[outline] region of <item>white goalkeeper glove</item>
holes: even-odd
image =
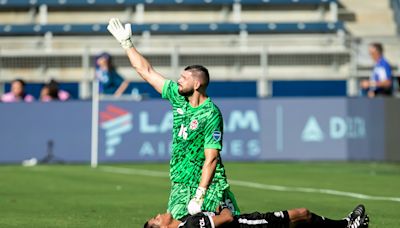
[[[108,30],[115,38],[120,44],[122,48],[127,49],[134,47],[133,43],[132,38],[131,24],[129,23],[125,24],[125,28],[122,24],[119,19],[115,18],[111,18],[107,27]]]
[[[204,201],[204,199],[206,192],[206,188],[200,187],[198,187],[195,195],[189,202],[187,209],[188,209],[189,214],[193,215],[198,213],[201,212],[201,208]]]

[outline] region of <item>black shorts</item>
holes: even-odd
[[[228,227],[242,228],[289,228],[289,221],[290,223],[289,215],[287,211],[280,211],[276,212],[272,212],[262,213],[256,212],[248,214],[244,214],[237,216],[233,217],[235,218],[234,222],[229,225]]]

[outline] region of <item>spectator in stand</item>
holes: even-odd
[[[392,96],[392,71],[389,62],[385,59],[383,55],[384,51],[383,47],[381,43],[372,43],[369,47],[369,53],[375,64],[374,68],[369,80],[362,80],[360,84],[364,94],[367,94],[371,98],[378,96]]]
[[[63,90],[59,89],[59,85],[58,82],[53,79],[48,83],[46,84],[42,87],[40,96],[40,100],[44,102],[55,101],[65,101],[69,99],[70,95],[68,92]]]
[[[1,96],[1,101],[4,102],[8,103],[15,102],[30,102],[34,101],[34,97],[31,95],[26,93],[25,90],[25,82],[21,79],[17,79],[11,82],[11,91]]]
[[[117,97],[121,96],[127,88],[129,84],[129,82],[123,79],[121,75],[117,73],[115,66],[113,65],[112,56],[105,52],[96,57],[95,63],[96,77],[100,83],[100,93],[108,95],[113,95]]]

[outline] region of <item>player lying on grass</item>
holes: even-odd
[[[261,213],[257,212],[249,214],[242,214],[234,217],[228,208],[224,207],[216,213],[210,212],[201,212],[192,216],[188,215],[180,220],[176,220],[172,218],[171,214],[167,213],[158,215],[146,222],[143,228],[216,228],[220,227],[243,228],[368,228],[369,218],[365,211],[365,207],[362,205],[358,205],[348,216],[340,220],[333,220],[314,214],[305,208],[293,209],[285,211]]]

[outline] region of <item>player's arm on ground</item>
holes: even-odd
[[[220,214],[213,217],[212,217],[214,224],[216,228],[230,223],[234,220],[233,216],[231,212],[228,208],[224,208],[220,213]]]
[[[153,67],[146,58],[137,51],[133,44],[132,39],[131,25],[128,23],[123,26],[119,20],[115,18],[111,18],[107,27],[107,28],[114,37],[120,42],[121,46],[125,49],[129,59],[132,66],[142,78],[146,81],[160,93],[161,93],[164,84],[166,80],[162,75],[155,71]]]

